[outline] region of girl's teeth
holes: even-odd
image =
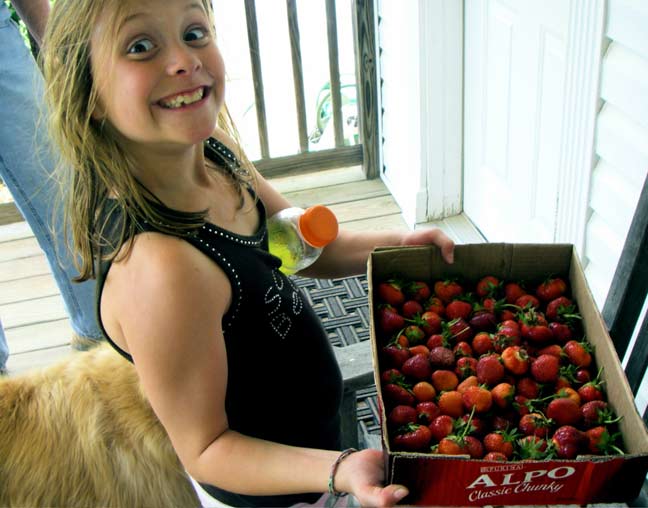
[[[201,88],[192,94],[179,95],[169,101],[166,101],[161,103],[164,107],[172,109],[180,107],[183,105],[188,105],[198,101],[203,97],[205,89]]]

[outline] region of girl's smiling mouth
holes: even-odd
[[[192,91],[183,92],[178,94],[161,99],[156,103],[164,109],[177,109],[194,104],[201,101],[210,94],[210,87],[202,86]]]

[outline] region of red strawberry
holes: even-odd
[[[415,397],[409,390],[402,386],[392,383],[390,383],[383,386],[382,389],[383,398],[387,404],[391,407],[398,405],[408,405],[413,406],[415,402]]]
[[[529,358],[526,350],[519,346],[510,346],[502,351],[501,356],[505,369],[515,375],[521,376],[527,372],[529,368]]]
[[[517,441],[518,445],[517,449],[520,460],[545,460],[553,457],[553,448],[548,446],[547,440],[534,435],[526,435]]]
[[[567,285],[565,281],[557,276],[553,278],[550,278],[542,282],[536,289],[536,295],[541,301],[548,302],[564,295],[567,289]]]
[[[462,400],[467,411],[471,411],[474,407],[475,413],[483,413],[487,411],[492,407],[493,398],[490,391],[480,386],[474,386],[466,389],[462,395]]]
[[[603,400],[604,396],[601,387],[601,382],[598,381],[598,376],[592,381],[590,381],[581,386],[577,391],[580,396],[583,403],[589,402],[595,400]]]
[[[452,417],[446,414],[442,414],[433,419],[429,427],[431,431],[433,438],[437,441],[439,441],[453,432],[454,421]]]
[[[380,329],[387,334],[392,334],[402,329],[405,325],[405,320],[392,305],[385,305],[379,307],[379,317]]]
[[[426,345],[420,344],[419,345],[413,346],[412,346],[408,348],[411,356],[419,355],[423,355],[427,357],[429,354],[429,350]]]
[[[459,318],[466,320],[468,319],[472,312],[472,306],[469,302],[460,300],[454,300],[446,305],[445,313],[448,320],[453,320]]]
[[[491,275],[487,275],[478,281],[475,291],[480,298],[484,298],[488,296],[492,296],[498,292],[501,286],[501,283],[499,279]]]
[[[450,302],[463,294],[463,288],[458,282],[450,280],[446,280],[444,281],[439,281],[435,282],[434,287],[434,291],[436,295],[442,302],[446,304]]]
[[[404,427],[403,427],[401,431],[394,436],[394,447],[397,449],[409,451],[425,451],[429,445],[432,438],[432,434],[429,428],[424,425],[410,424]]]
[[[573,334],[571,327],[564,323],[550,322],[548,326],[555,340],[560,343],[564,343],[572,338]]]
[[[526,436],[535,436],[546,439],[548,437],[551,426],[551,421],[543,414],[539,412],[535,412],[533,413],[529,413],[521,417],[518,426],[519,430]]]
[[[403,333],[406,337],[411,345],[415,345],[420,344],[424,341],[425,337],[425,332],[419,326],[415,325],[410,325],[405,328]]]
[[[462,380],[457,387],[457,391],[459,391],[462,395],[469,387],[474,386],[478,386],[478,381],[476,375],[471,375]]]
[[[438,346],[431,349],[428,359],[432,367],[436,369],[452,369],[455,364],[455,356],[451,349],[446,347]]]
[[[546,410],[546,416],[554,420],[558,426],[568,425],[575,425],[579,423],[582,417],[580,407],[573,399],[565,397],[561,397],[551,400],[549,403]]]
[[[437,446],[436,451],[438,454],[447,455],[465,455],[468,453],[466,449],[465,440],[456,436],[447,436],[442,439]]]
[[[412,391],[415,397],[418,402],[424,402],[433,401],[436,397],[437,393],[435,389],[432,384],[427,381],[420,381],[412,387]]]
[[[563,351],[571,363],[579,367],[589,367],[592,361],[589,344],[585,342],[579,342],[575,340],[570,340],[563,346]]]
[[[553,382],[555,383],[559,376],[560,360],[554,356],[544,354],[546,355],[541,355],[532,362],[530,368],[533,378],[540,383],[548,383]]]
[[[414,281],[404,287],[405,293],[411,298],[419,302],[422,302],[426,300],[430,297],[431,293],[430,287],[426,282],[422,281]]]
[[[448,340],[445,335],[441,334],[432,334],[428,339],[426,343],[427,347],[431,350],[437,347],[445,347],[449,346]]]
[[[587,430],[586,429],[585,434],[588,440],[588,450],[594,454],[604,455],[623,454],[623,450],[614,444],[620,436],[620,433],[610,434],[609,430],[604,426],[598,426]]]
[[[490,354],[483,356],[478,360],[477,367],[477,378],[479,382],[491,386],[495,385],[504,377],[505,371],[503,364],[502,365],[500,356],[496,354]]]
[[[575,306],[572,300],[564,296],[561,296],[550,301],[546,307],[545,314],[548,320],[564,322],[568,316],[575,317]]]
[[[474,336],[475,332],[466,321],[462,318],[457,318],[447,323],[448,333],[452,341],[456,342],[463,341],[470,341]]]
[[[406,375],[418,380],[423,380],[429,378],[432,372],[432,367],[427,356],[423,355],[416,355],[407,359],[403,364],[401,368],[401,372]]]
[[[475,312],[471,319],[469,321],[470,326],[474,329],[478,331],[494,331],[497,323],[497,320],[494,313],[490,311],[484,310],[480,310]]]
[[[415,316],[420,314],[423,312],[423,308],[419,302],[415,300],[408,300],[403,303],[401,310],[401,314],[407,319],[411,319]]]
[[[540,307],[540,302],[535,296],[528,294],[524,294],[515,300],[514,305],[523,309],[528,308],[532,308],[536,309]]]
[[[587,448],[588,442],[588,438],[583,432],[572,426],[568,425],[565,425],[558,428],[554,433],[551,439],[555,447],[558,458],[565,459],[574,459],[580,453],[584,452]]]
[[[516,393],[525,397],[529,399],[533,399],[537,398],[540,392],[540,387],[537,381],[530,377],[522,377],[517,381],[516,386]]]
[[[487,461],[504,462],[505,462],[509,459],[503,453],[499,452],[489,452],[484,455],[483,460]]]
[[[436,418],[440,416],[441,412],[439,408],[435,403],[431,401],[421,402],[416,405],[417,418],[419,422],[428,425]]]
[[[395,307],[398,307],[404,303],[405,299],[401,283],[393,279],[378,284],[378,295],[381,301]]]
[[[504,285],[504,289],[505,299],[508,304],[514,304],[519,298],[527,293],[521,286],[520,284],[513,282],[509,282]]]
[[[493,402],[496,406],[502,409],[510,408],[512,402],[515,395],[515,387],[509,383],[504,382],[496,385],[491,391]]]
[[[594,400],[584,403],[580,408],[583,418],[583,425],[586,427],[592,427],[602,425],[608,425],[619,421],[621,417],[616,417],[606,401],[598,400]]]
[[[480,356],[487,353],[495,351],[495,346],[493,340],[493,336],[486,332],[480,332],[476,334],[472,340],[472,347],[473,351],[476,356]]]
[[[476,370],[478,361],[476,358],[469,356],[461,357],[456,362],[454,371],[461,380],[464,380],[469,377],[476,375]]]
[[[434,334],[439,333],[442,328],[442,320],[441,316],[437,313],[433,311],[428,310],[420,316],[420,325],[428,336]]]
[[[406,360],[410,358],[410,353],[408,349],[396,344],[389,344],[383,347],[381,351],[383,360],[386,367],[392,367],[390,368],[400,369]]]
[[[393,427],[399,427],[405,425],[409,423],[415,423],[417,420],[417,411],[414,407],[407,405],[396,405],[390,412],[387,418],[389,424]]]
[[[491,432],[484,437],[483,442],[484,447],[487,452],[498,452],[504,454],[509,459],[512,457],[514,449],[513,442],[515,435],[512,431],[511,433],[504,431],[499,431],[495,432]]]
[[[463,438],[465,445],[464,450],[469,454],[472,459],[481,459],[484,454],[484,448],[482,442],[474,436],[466,436]]]
[[[503,323],[499,325],[493,337],[494,346],[496,351],[501,352],[506,348],[510,346],[519,346],[521,342],[519,326],[515,322],[515,326],[504,324]]]
[[[392,383],[404,383],[404,377],[399,370],[394,368],[391,368],[386,370],[381,373],[381,380],[383,384]]]
[[[434,312],[440,316],[445,316],[445,306],[441,299],[436,296],[432,297],[426,302],[424,307],[426,311]]]
[[[471,346],[467,342],[461,341],[456,344],[452,349],[455,358],[468,357],[473,357],[473,352]]]

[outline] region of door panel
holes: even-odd
[[[555,239],[557,203],[560,196],[558,175],[563,119],[566,64],[566,41],[569,24],[569,0],[535,1],[471,0],[465,3],[466,22],[465,31],[465,127],[464,210],[489,241],[550,242]]]

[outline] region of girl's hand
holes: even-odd
[[[431,244],[435,245],[441,249],[442,256],[445,261],[450,264],[453,263],[455,242],[447,236],[441,229],[435,228],[431,228],[429,229],[419,229],[405,233],[400,244],[403,246],[426,245]]]
[[[342,489],[354,495],[360,504],[367,507],[390,507],[395,505],[409,493],[405,486],[397,485],[383,485],[385,475],[384,468],[384,457],[381,451],[373,449],[367,449],[352,454],[345,458],[340,464],[335,477],[336,488]]]

